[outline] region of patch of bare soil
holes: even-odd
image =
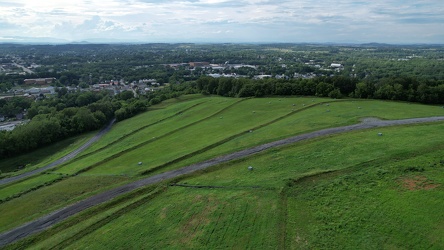
[[[403,187],[411,191],[418,190],[429,190],[434,189],[440,186],[440,184],[433,183],[432,181],[423,176],[414,176],[416,177],[409,178],[405,178],[400,181]]]

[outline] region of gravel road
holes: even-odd
[[[45,166],[25,173],[15,176],[8,178],[0,179],[0,186],[3,185],[11,183],[37,174],[45,171],[56,166],[66,162],[67,161],[72,159],[89,147],[91,144],[99,140],[104,134],[110,130],[115,121],[115,119],[113,119],[109,124],[92,138],[89,140],[84,144],[75,150],[61,158]]]
[[[110,200],[116,197],[130,192],[141,187],[177,177],[182,175],[187,174],[229,161],[253,155],[268,149],[294,143],[300,141],[328,135],[336,134],[350,131],[381,127],[422,123],[444,121],[444,116],[437,117],[419,118],[399,120],[388,120],[364,119],[361,123],[347,126],[325,129],[288,138],[265,144],[222,156],[206,161],[163,173],[143,179],[96,195],[74,204],[66,207],[40,218],[11,230],[0,235],[0,246],[4,246],[31,235],[44,230],[55,224],[60,222],[73,215],[93,206],[97,205]]]

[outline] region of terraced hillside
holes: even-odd
[[[345,248],[407,248],[425,246],[438,249],[444,247],[442,223],[444,219],[439,211],[444,204],[443,176],[444,160],[443,121],[430,123],[367,129],[320,137],[266,150],[260,153],[152,185],[142,187],[111,200],[83,211],[52,227],[8,246],[12,248],[26,247],[49,248],[117,247],[122,248],[322,248],[330,247]],[[0,231],[5,232],[71,204],[119,186],[216,157],[281,139],[325,129],[355,124],[368,117],[389,120],[421,117],[444,116],[443,107],[380,101],[338,100],[300,97],[282,98],[238,99],[217,97],[188,96],[164,103],[157,108],[129,120],[115,124],[110,132],[76,158],[60,166],[21,181],[1,186]],[[423,227],[416,229],[418,223]]]

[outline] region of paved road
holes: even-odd
[[[359,124],[321,130],[288,138],[247,149],[222,156],[206,161],[163,173],[134,182],[96,195],[47,215],[36,220],[11,230],[0,235],[0,246],[6,245],[26,237],[30,235],[44,230],[51,226],[64,220],[69,217],[86,209],[110,200],[116,197],[130,192],[138,188],[148,185],[161,182],[163,180],[171,179],[182,175],[187,174],[229,161],[253,155],[273,147],[277,147],[294,143],[300,141],[314,138],[322,136],[336,134],[356,130],[381,127],[412,124],[430,122],[444,121],[444,116],[439,117],[419,118],[400,120],[389,120],[385,121],[374,119],[367,119]]]
[[[92,138],[89,140],[84,144],[77,149],[68,154],[61,158],[41,168],[36,169],[19,175],[8,178],[0,179],[0,186],[2,185],[11,183],[37,174],[47,170],[63,163],[67,161],[72,159],[80,153],[84,151],[86,149],[93,143],[99,140],[105,133],[109,131],[115,121],[115,119],[113,119],[109,124]]]
[[[13,63],[14,66],[22,68],[23,70],[24,71],[29,74],[33,74],[35,73],[31,70],[27,68],[22,65],[15,63]]]

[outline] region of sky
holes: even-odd
[[[444,0],[315,0],[168,0],[0,0],[0,42],[22,42],[31,41],[74,42],[87,41],[92,42],[177,43],[182,42],[205,43],[297,43],[303,42],[324,43],[368,43],[372,42],[396,44],[428,43],[444,44]]]

